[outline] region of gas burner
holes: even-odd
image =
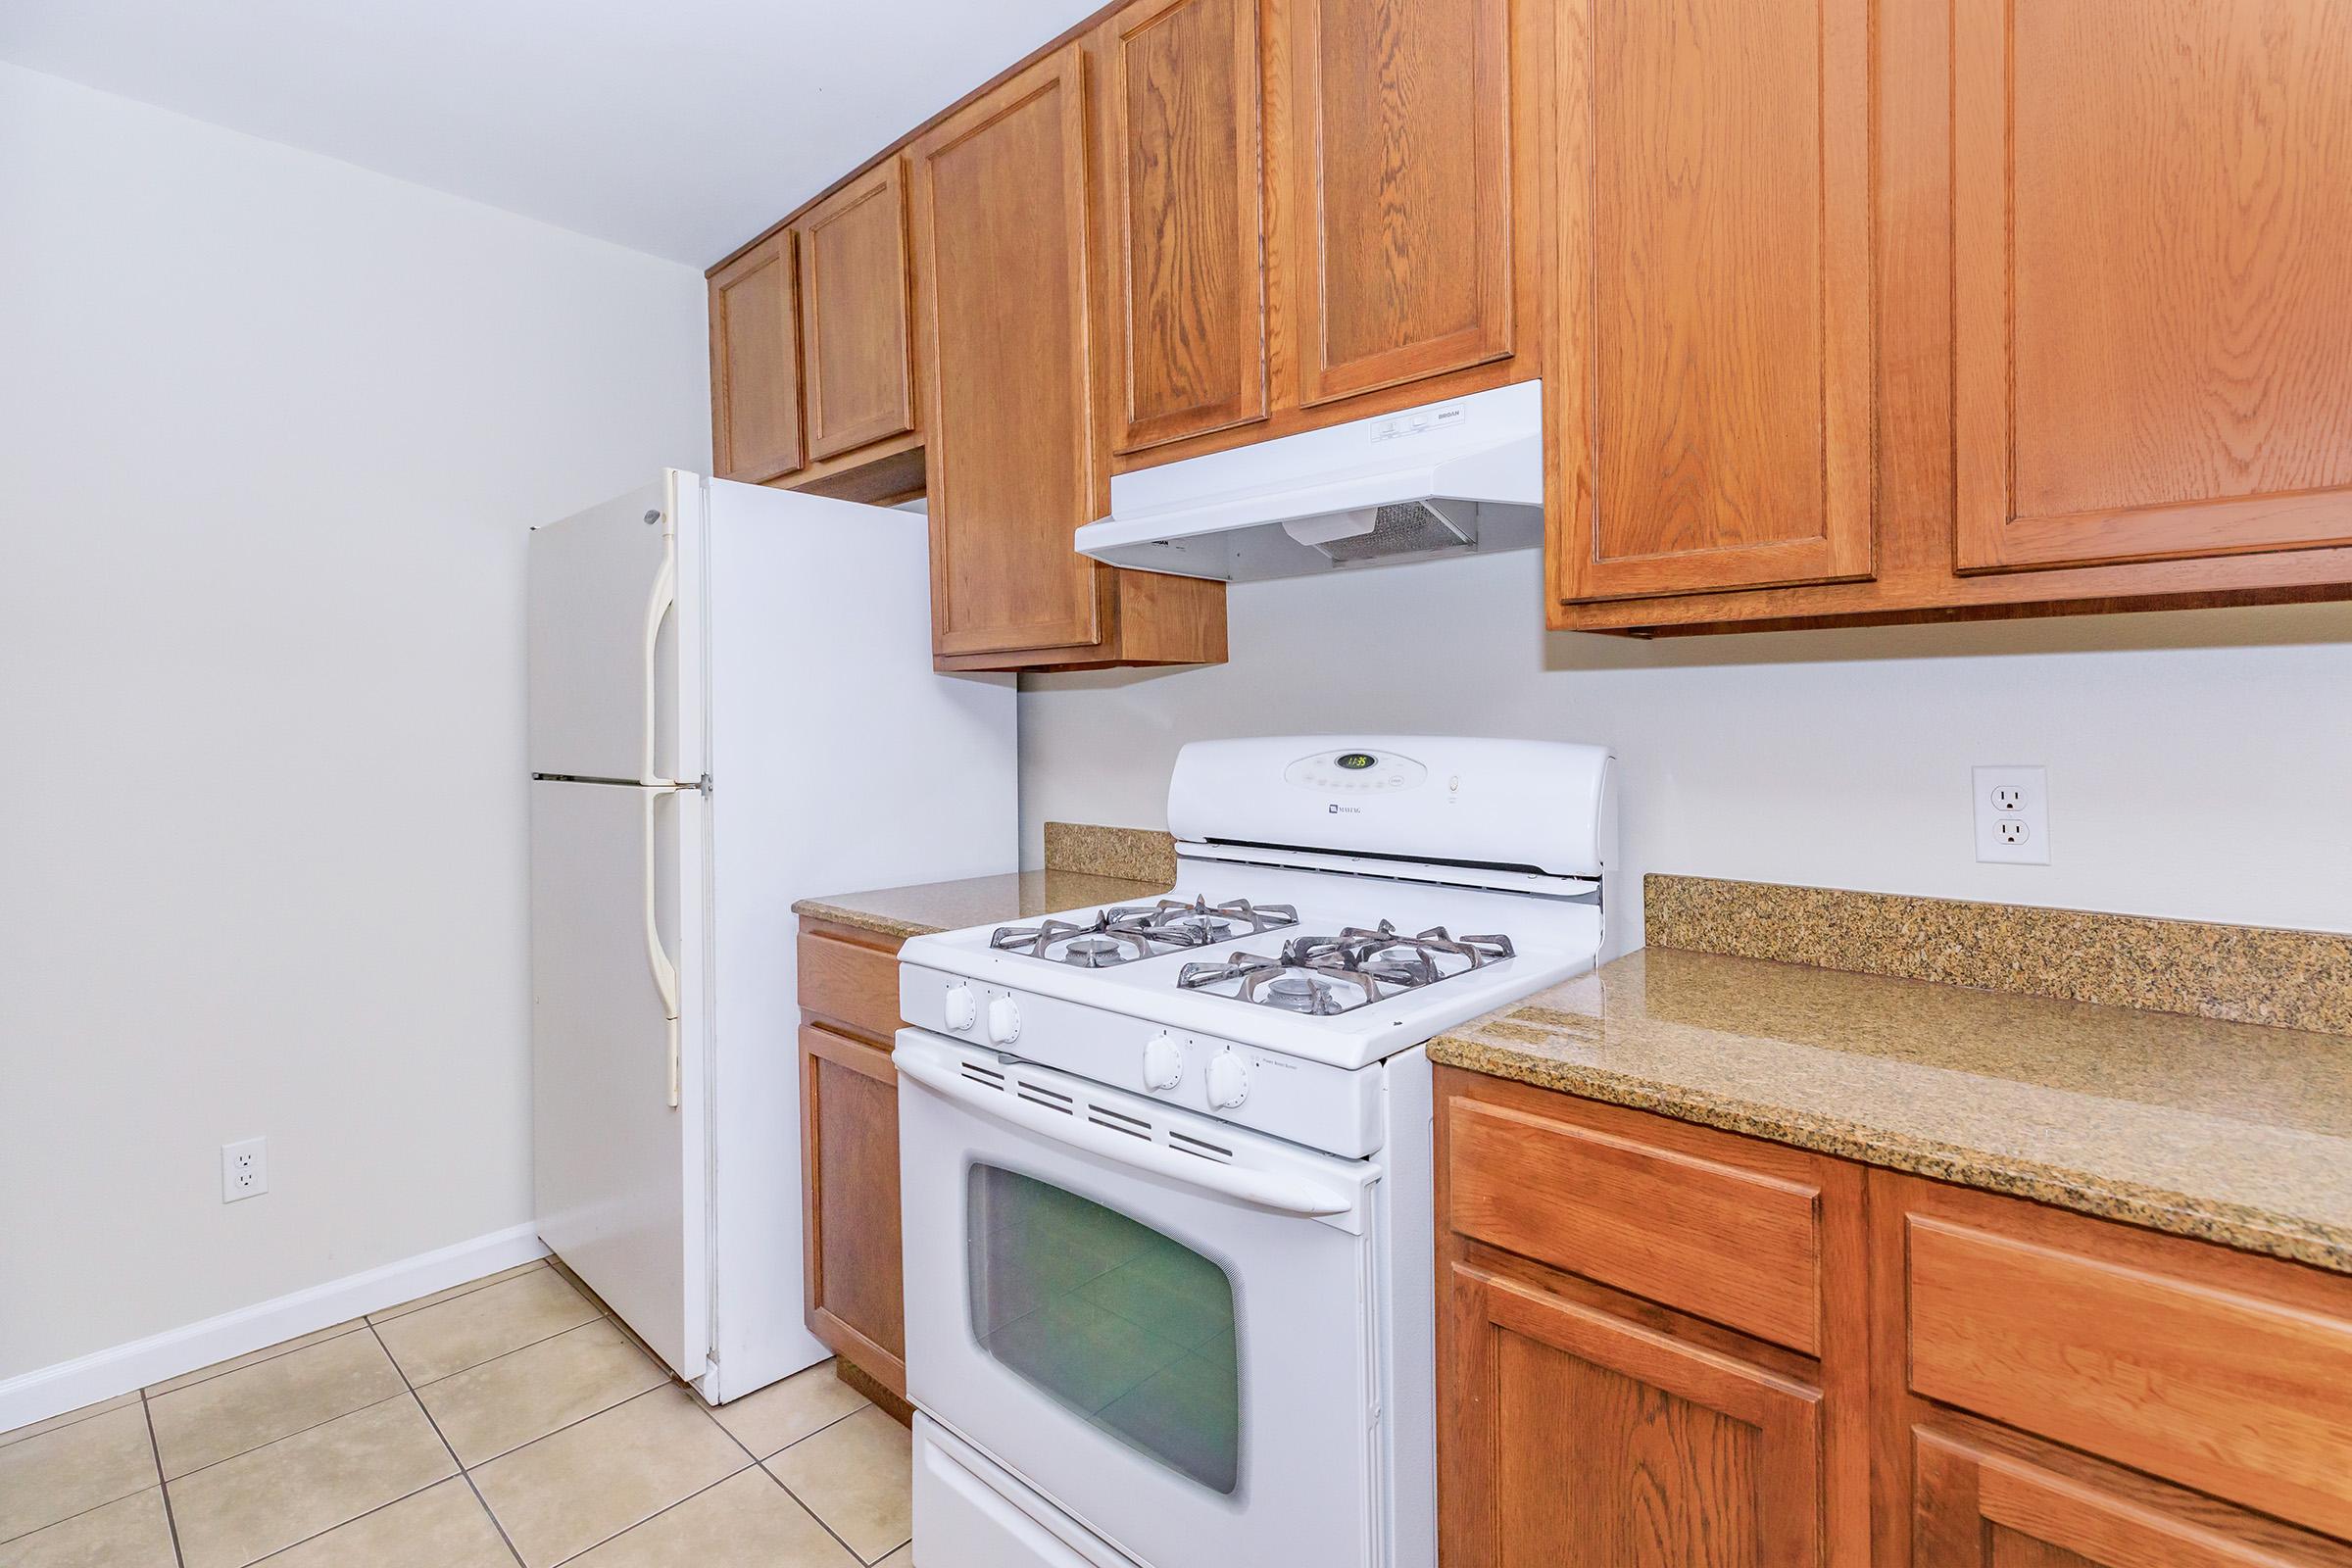
[[[1103,915],[1112,928],[1137,933],[1155,943],[1178,948],[1205,947],[1243,932],[1254,934],[1291,927],[1299,922],[1296,908],[1289,906],[1254,906],[1244,899],[1210,906],[1203,896],[1189,904],[1164,898],[1152,906],[1114,907]]]
[[[1090,923],[1049,918],[1032,927],[997,927],[990,939],[990,948],[1079,967],[1107,968],[1181,950],[1206,947],[1243,932],[1258,933],[1298,925],[1297,909],[1287,906],[1254,906],[1244,900],[1211,905],[1202,898],[1190,904],[1164,899],[1150,906],[1122,906],[1097,911]]]
[[[1110,967],[1154,956],[1160,950],[1137,933],[1114,928],[1100,914],[1090,926],[1048,918],[1035,927],[1001,927],[991,935],[991,948],[1091,969]]]
[[[1311,935],[1293,938],[1271,958],[1237,951],[1221,962],[1190,962],[1179,971],[1178,986],[1309,1015],[1334,1015],[1453,977],[1514,956],[1509,938],[1498,935],[1454,937],[1442,925],[1408,937],[1384,920],[1374,929],[1348,927],[1335,936]]]

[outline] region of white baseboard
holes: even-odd
[[[0,1381],[0,1433],[34,1422],[546,1255],[533,1224],[525,1223]]]

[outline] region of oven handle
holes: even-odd
[[[1113,1162],[1273,1210],[1312,1217],[1347,1213],[1357,1207],[1358,1194],[1298,1174],[1222,1165],[1200,1157],[1176,1153],[1159,1145],[1078,1120],[1073,1114],[1033,1106],[1006,1091],[980,1088],[930,1059],[902,1049],[892,1054],[898,1071],[958,1105]],[[1378,1179],[1379,1166],[1366,1161],[1362,1182]]]

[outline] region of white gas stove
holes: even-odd
[[[1596,963],[1614,833],[1610,758],[1598,746],[1406,737],[1303,737],[1199,743],[1183,749],[1169,790],[1179,876],[1162,898],[917,938],[901,950],[901,1119],[909,1390],[918,1408],[917,1552],[951,1561],[1161,1568],[1255,1562],[1426,1568],[1435,1558],[1429,1038]]]

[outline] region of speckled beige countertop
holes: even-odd
[[[2352,1273],[2352,1038],[1652,946],[1454,1031],[1432,1044],[1431,1056],[1446,1063],[1839,1155]]]
[[[792,906],[795,914],[835,922],[900,939],[969,926],[1013,922],[1054,911],[1090,906],[1147,902],[1170,890],[1168,881],[1147,881],[1063,870],[1046,869],[801,900]]]

